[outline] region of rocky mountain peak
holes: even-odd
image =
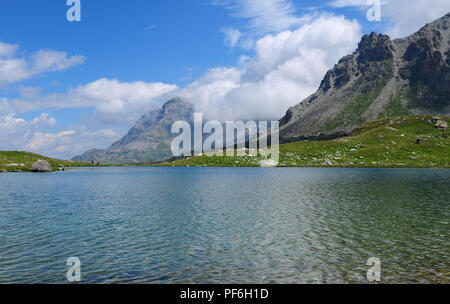
[[[347,134],[363,123],[381,118],[411,114],[433,114],[450,115],[450,12],[443,17],[423,27],[417,32],[405,38],[392,40],[387,35],[372,33],[363,36],[355,52],[342,58],[325,76],[317,92],[290,109],[280,121],[280,140],[286,142],[307,139],[320,139],[333,138]]]
[[[352,54],[344,57],[335,65],[333,69],[327,72],[320,86],[321,92],[326,92],[333,88],[341,88],[352,80],[358,77],[362,74],[368,74],[369,72],[377,70],[383,62],[393,59],[395,50],[393,43],[389,36],[372,32],[370,35],[364,35],[361,40],[356,51]]]
[[[359,54],[358,58],[358,62],[366,62],[368,61],[377,62],[393,58],[394,47],[392,42],[389,36],[372,32],[370,35],[364,35],[359,43],[357,51]]]
[[[183,102],[181,98],[177,97],[174,98],[168,101],[164,104],[162,108],[162,112],[166,113],[181,106],[184,106],[188,104],[184,102]]]
[[[171,127],[173,123],[179,120],[192,122],[194,107],[192,104],[185,102],[180,98],[174,98],[165,103],[162,108],[153,111],[142,116],[123,138],[111,145],[111,147],[105,150],[91,150],[80,156],[75,157],[73,160],[82,161],[98,161],[102,163],[125,163],[148,162],[163,160],[167,159],[171,157],[170,144],[174,136],[171,133]]]
[[[181,98],[177,97],[170,100],[164,104],[159,114],[159,121],[166,121],[171,124],[178,120],[182,120],[191,121],[194,110],[194,106],[190,103],[183,101]]]
[[[285,117],[280,120],[280,141],[287,142],[308,139],[329,139],[350,134],[357,126],[380,118],[413,114],[433,114],[450,115],[450,12],[442,18],[425,26],[417,32],[405,38],[392,40],[387,35],[372,33],[363,36],[355,52],[342,58],[325,76],[318,91],[295,106],[290,108]],[[118,163],[147,162],[171,158],[170,145],[174,136],[170,131],[171,125],[178,120],[192,121],[194,106],[178,98],[174,98],[165,103],[161,108],[144,115],[124,137],[106,150],[92,150],[73,160]]]

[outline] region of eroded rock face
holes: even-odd
[[[280,142],[289,142],[307,139],[329,139],[348,134],[357,126],[380,118],[412,114],[434,114],[450,116],[450,12],[447,15],[425,26],[414,34],[406,38],[391,40],[388,36],[374,33],[363,36],[357,50],[353,54],[343,57],[325,76],[317,92],[290,109],[280,121]]]
[[[51,166],[47,161],[43,160],[39,160],[34,163],[33,162],[32,168],[32,172],[52,172],[53,170]]]
[[[394,46],[389,36],[383,35],[379,35],[375,33],[371,33],[370,35],[364,35],[362,38],[357,50],[351,55],[346,56],[340,60],[336,66],[326,74],[319,88],[324,92],[326,92],[332,88],[341,88],[353,79],[357,78],[363,74],[368,74],[372,71],[376,70],[378,66],[383,65],[388,61],[392,60],[394,56]],[[383,73],[383,70],[379,70],[378,73]]]
[[[373,32],[369,35],[364,35],[361,40],[358,46],[358,53],[359,51],[358,60],[359,63],[372,62],[378,62],[389,59],[393,59],[394,48],[393,44],[389,36],[385,35],[379,34]]]
[[[407,63],[400,71],[400,75],[406,80],[410,82],[410,86],[414,95],[420,106],[425,107],[438,109],[449,105],[450,91],[450,73],[448,43],[446,43],[447,47],[447,52],[442,52],[446,45],[442,45],[445,36],[439,31],[429,33],[416,41],[414,41],[409,45],[403,58]]]

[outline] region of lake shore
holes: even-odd
[[[408,116],[381,119],[364,125],[356,129],[351,136],[325,141],[303,141],[283,144],[279,145],[279,159],[277,167],[298,167],[309,168],[313,167],[348,168],[450,168],[450,131],[446,128],[438,128],[433,122],[433,116],[428,115]],[[88,163],[54,159],[40,155],[26,152],[0,151],[0,172],[30,172],[32,164],[39,159],[47,160],[56,172],[61,168],[88,167],[98,167],[95,163],[100,162],[99,166],[132,166],[175,167],[261,167],[265,160],[261,155],[252,157],[247,149],[244,156],[237,156],[236,150],[233,157],[203,155],[166,162],[143,164],[104,164],[99,160],[94,160],[94,163]]]
[[[279,145],[279,158],[278,167],[328,167],[373,168],[450,168],[450,131],[446,128],[438,128],[433,122],[433,115],[407,116],[381,119],[364,125],[354,130],[351,136],[325,141],[303,141],[283,144]],[[266,160],[260,156],[254,157],[246,156],[238,157],[235,152],[235,157],[227,157],[203,155],[161,164],[158,166],[223,167],[258,167]]]

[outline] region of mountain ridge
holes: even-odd
[[[450,53],[449,49],[450,33],[450,12],[443,17],[423,27],[417,32],[405,38],[392,40],[386,35],[373,33],[363,36],[355,52],[342,58],[325,76],[316,92],[295,106],[290,108],[280,122],[280,142],[291,142],[308,139],[330,139],[347,135],[358,125],[384,117],[412,114],[435,114],[450,115]]]
[[[115,163],[148,163],[168,159],[172,157],[170,146],[171,142],[175,135],[171,134],[171,127],[173,123],[179,120],[188,121],[192,121],[192,117],[194,110],[193,105],[183,101],[179,98],[174,98],[165,103],[160,110],[155,110],[142,116],[123,138],[113,144],[106,150],[92,149],[79,156],[74,157],[72,161],[94,161],[108,164]]]
[[[333,68],[326,73],[316,92],[288,110],[286,114],[280,121],[280,142],[285,143],[306,140],[328,140],[350,135],[354,129],[361,125],[381,118],[398,116],[436,114],[450,116],[450,12],[443,17],[426,25],[417,32],[407,37],[392,40],[388,35],[372,33],[362,37],[357,49],[351,54],[343,57]],[[73,158],[74,161],[94,161],[104,163],[139,163],[160,161],[172,158],[170,150],[171,141],[175,136],[170,133],[171,124],[177,120],[192,121],[194,106],[175,97],[163,105],[162,109],[153,111],[141,117],[125,136],[105,150],[92,149],[81,155]]]

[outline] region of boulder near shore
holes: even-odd
[[[31,172],[52,172],[53,170],[51,166],[47,161],[43,160],[39,160],[34,163],[33,163]]]

